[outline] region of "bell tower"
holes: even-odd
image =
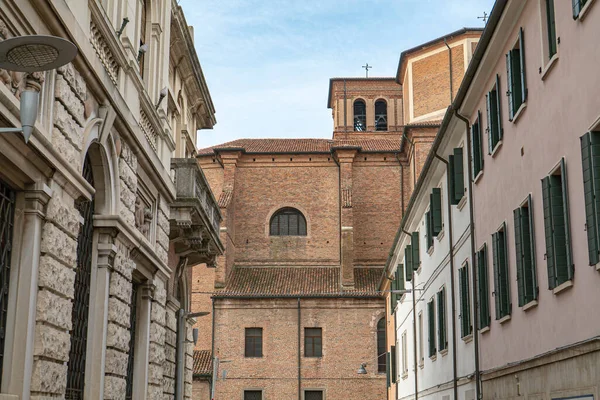
[[[333,125],[333,139],[399,139],[402,133],[403,121],[403,103],[402,86],[392,77],[385,77],[381,78],[330,78],[328,102],[328,108],[332,109]]]

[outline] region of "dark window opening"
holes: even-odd
[[[248,390],[244,391],[244,400],[262,400],[262,391],[258,390]]]
[[[305,328],[305,336],[304,340],[305,350],[305,357],[322,357],[322,328]]]
[[[245,328],[245,357],[263,357],[262,348],[262,328]]]
[[[308,390],[304,392],[304,399],[307,400],[323,400],[323,391],[317,390]]]
[[[272,217],[270,223],[270,236],[307,236],[307,231],[306,220],[302,213],[298,210],[293,208],[283,208],[276,212]]]
[[[67,384],[65,398],[68,400],[83,399],[85,376],[86,353],[89,309],[90,283],[92,251],[94,196],[90,202],[84,199],[76,201],[76,207],[82,216],[84,221],[79,233],[77,249],[77,257],[74,299],[72,309],[72,321],[71,342],[68,365]],[[82,175],[90,185],[94,186],[90,157],[86,156]]]
[[[366,131],[366,103],[362,100],[356,100],[354,103],[354,131]]]
[[[130,333],[129,348],[127,368],[126,390],[126,394],[125,398],[128,400],[133,398],[134,357],[135,344],[135,340],[137,328],[137,306],[138,298],[137,294],[140,286],[139,283],[134,282],[132,286],[132,291],[130,309]]]
[[[5,342],[7,323],[7,309],[10,275],[10,267],[12,243],[15,197],[15,193],[6,185],[0,180],[0,383],[1,383],[3,359],[4,355]]]
[[[386,333],[385,318],[381,318],[378,322],[377,327],[377,349],[378,371],[380,373],[385,373],[387,368],[386,357]]]
[[[388,127],[387,120],[387,103],[383,100],[378,100],[375,104],[375,123],[376,131],[387,131]]]

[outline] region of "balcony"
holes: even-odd
[[[174,173],[174,180],[176,191],[176,199],[170,208],[170,239],[174,246],[175,252],[182,257],[187,257],[190,265],[205,263],[210,267],[215,266],[217,256],[222,254],[224,249],[219,236],[222,217],[217,202],[212,193],[206,179],[195,158],[172,158],[171,163],[171,169]]]

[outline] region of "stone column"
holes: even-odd
[[[107,352],[106,346],[107,334],[109,288],[111,273],[118,247],[114,244],[115,230],[109,229],[97,232],[95,246],[96,262],[92,264],[90,294],[89,322],[87,336],[85,398],[100,399],[104,398],[104,377]],[[111,365],[114,361],[110,359]]]
[[[4,364],[12,367],[4,369],[3,382],[7,382],[7,393],[17,395],[24,399],[29,399],[34,353],[34,341],[36,321],[36,308],[40,259],[41,236],[46,207],[52,193],[48,186],[42,184],[18,196],[23,200],[17,202],[25,205],[22,210],[15,210],[15,226],[18,219],[22,219],[22,233],[19,238],[15,237],[13,241],[13,248],[15,252],[19,251],[19,264],[13,266],[18,275],[17,285],[10,288],[16,295],[16,301],[14,309],[9,311],[8,322],[14,321],[14,329],[6,331],[6,343],[12,343],[12,346],[5,346],[6,351],[4,360]],[[43,267],[44,275],[43,283],[48,283],[48,263],[45,258]],[[69,275],[67,267],[57,265],[57,271],[62,276]],[[61,332],[55,334],[61,337]]]
[[[340,165],[340,189],[341,197],[340,201],[341,213],[340,230],[341,228],[341,283],[344,288],[350,288],[354,287],[354,250],[352,196],[352,164],[357,151],[356,149],[347,149],[342,150],[338,149],[335,154]]]
[[[164,330],[157,330],[156,324],[151,332],[151,309],[155,286],[151,283],[146,283],[140,287],[139,292],[140,299],[139,306],[137,311],[138,325],[136,333],[136,343],[135,345],[133,395],[134,400],[146,400],[148,393],[146,389],[148,385],[149,361],[149,344],[151,340],[154,342],[164,342]]]

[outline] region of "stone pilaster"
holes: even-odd
[[[165,355],[164,371],[163,376],[163,390],[165,397],[173,397],[175,393],[176,363],[177,333],[177,311],[179,307],[171,302],[168,302],[165,315],[165,343],[164,347]]]
[[[148,358],[149,362],[148,371],[148,387],[147,398],[153,400],[163,400],[163,375],[165,368],[165,330],[166,282],[166,278],[162,279],[158,277],[154,281],[155,288],[154,291],[154,297],[151,301],[150,320],[150,338]]]

